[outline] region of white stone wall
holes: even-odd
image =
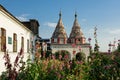
[[[74,56],[75,58],[75,56],[77,53],[81,51],[81,52],[85,53],[86,57],[86,59],[87,61],[87,57],[90,55],[89,48],[89,44],[85,45],[78,45],[74,48],[70,45],[72,44],[62,44],[64,45],[60,44],[51,44],[52,53],[54,54],[54,53],[58,51],[65,50],[69,52],[70,54],[70,56],[71,60]],[[73,51],[76,51],[76,54],[75,55],[74,55],[73,55]],[[78,46],[81,46],[81,50],[79,50]]]
[[[12,64],[13,63],[16,57],[18,52],[20,52],[21,46],[21,37],[24,37],[24,54],[25,52],[24,56],[24,60],[26,61],[28,56],[28,53],[26,53],[27,51],[27,38],[29,41],[29,48],[31,48],[31,41],[33,41],[33,43],[34,43],[33,39],[34,41],[34,35],[33,34],[29,29],[25,28],[25,26],[18,21],[14,19],[12,19],[14,18],[10,16],[12,15],[10,15],[6,12],[2,11],[2,9],[0,9],[0,28],[4,28],[6,31],[6,46],[11,59]],[[4,54],[3,52],[0,52],[0,75],[2,71],[5,71],[5,67],[4,64],[5,62],[3,58]],[[13,53],[13,33],[16,33],[17,35],[17,52]],[[8,44],[8,37],[11,37],[12,39],[12,44]]]
[[[17,50],[18,52],[21,48],[21,37],[24,37],[24,51],[27,52],[27,38],[30,42],[31,33],[30,30],[26,29],[23,25],[21,25],[11,18],[2,12],[0,10],[0,28],[2,28],[6,29],[6,45],[7,49],[9,52],[13,52],[13,43],[12,41],[12,44],[8,44],[8,37],[11,37],[13,41],[13,34],[14,33],[18,34],[17,35]]]

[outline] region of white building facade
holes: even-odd
[[[0,4],[0,75],[1,73],[1,72],[5,70],[3,55],[4,56],[5,49],[7,50],[10,56],[11,60],[11,62],[14,62],[16,56],[18,52],[20,52],[21,47],[24,51],[24,55],[25,53],[24,57],[25,61],[27,59],[28,53],[31,53],[31,49],[32,49],[35,42],[35,39],[37,34],[34,34],[35,31],[32,31],[31,29],[35,30],[34,29],[31,25],[29,27],[24,25],[23,23],[16,18],[10,13],[2,6]],[[40,25],[36,26],[38,27]],[[28,28],[31,27],[33,28]],[[38,22],[36,23],[38,24]]]
[[[75,18],[71,32],[69,36],[70,37],[68,37],[63,24],[61,15],[62,15],[60,11],[59,18],[59,19],[54,31],[52,36],[51,39],[51,45],[52,53],[54,54],[59,51],[63,51],[61,50],[69,52],[69,56],[71,60],[79,53],[83,52],[86,58],[87,61],[87,58],[90,54],[90,44],[88,43],[86,43],[86,39],[82,31],[81,27],[78,22],[77,15],[75,12]]]

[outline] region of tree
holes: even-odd
[[[118,43],[117,51],[120,52],[120,43]]]
[[[80,52],[76,54],[76,60],[80,61],[84,61],[85,59],[86,58],[84,53],[82,52]]]

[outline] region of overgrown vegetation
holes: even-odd
[[[15,60],[14,65],[12,65],[10,61],[9,55],[6,51],[4,57],[5,61],[6,71],[2,73],[1,77],[0,75],[0,80],[120,80],[120,56],[118,56],[120,53],[120,45],[118,45],[118,47],[116,51],[111,53],[103,53],[105,54],[98,52],[100,51],[92,52],[91,51],[90,57],[89,55],[88,61],[85,61],[83,57],[78,54],[78,56],[72,60],[67,59],[67,58],[65,55],[67,54],[65,51],[64,55],[61,55],[63,53],[56,53],[56,55],[48,55],[47,58],[43,58],[41,59],[39,58],[34,60],[34,62],[31,62],[31,61],[29,58],[26,63],[22,61],[24,60],[23,59],[24,53],[23,55],[23,51],[21,48],[20,54],[19,52]],[[79,53],[83,55],[85,53]],[[48,53],[50,54],[50,52]]]

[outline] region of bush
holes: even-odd
[[[85,61],[86,58],[84,53],[82,52],[80,52],[76,54],[76,60],[83,61]]]
[[[22,60],[22,57],[20,57],[21,53],[16,57],[15,64],[16,66],[12,66],[11,65],[9,56],[6,52],[5,54],[6,62],[5,61],[6,68],[6,72],[3,72],[0,78],[0,80],[112,80],[120,80],[120,60],[119,56],[117,56],[113,54],[107,54],[107,55],[96,52],[98,53],[93,53],[90,55],[91,61],[89,62],[85,62],[87,61],[82,60],[82,57],[78,57],[81,59],[79,60],[74,59],[69,61],[70,60],[64,60],[52,58],[38,59],[33,62],[32,61],[28,59],[27,63],[26,61],[26,66],[25,68],[25,64]],[[16,67],[17,65],[19,65],[22,64],[19,70],[16,70]]]

